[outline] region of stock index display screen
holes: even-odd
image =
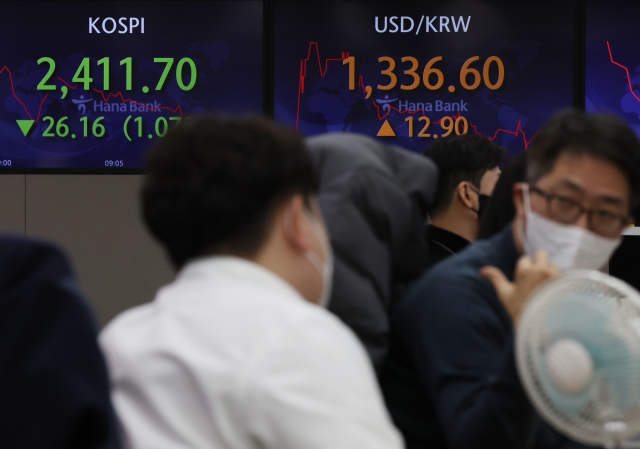
[[[640,29],[638,25],[638,14],[640,14],[640,3],[615,0],[589,0],[587,4],[586,38],[585,107],[588,112],[611,112],[623,118],[640,137],[640,53],[636,50],[640,43]]]
[[[475,133],[486,135],[515,153],[526,149],[540,126],[557,110],[573,106],[574,12],[571,1],[542,0],[537,2],[489,1],[460,1],[400,2],[378,1],[280,1],[275,3],[274,68],[275,86],[274,111],[276,119],[291,124],[307,136],[327,132],[350,131],[377,136],[414,151],[421,151],[435,140],[452,134]]]
[[[130,1],[123,2],[71,1],[62,2],[0,1],[0,99],[0,169],[135,169],[144,168],[144,152],[173,126],[188,115],[216,111],[236,113],[263,113],[263,41],[262,37],[263,11],[262,1]]]

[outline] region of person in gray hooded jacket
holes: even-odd
[[[334,133],[307,138],[306,143],[320,179],[319,201],[329,232],[334,253],[334,270],[333,285],[329,309],[351,328],[363,343],[376,369],[383,360],[388,346],[389,312],[402,287],[422,275],[428,265],[428,252],[425,234],[427,211],[434,197],[437,184],[437,167],[427,158],[363,135],[347,133]]]

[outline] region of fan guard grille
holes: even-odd
[[[574,270],[566,273],[562,278],[546,284],[535,292],[523,314],[516,338],[516,357],[518,371],[528,396],[542,416],[556,429],[575,440],[588,444],[610,446],[617,445],[640,432],[640,399],[636,402],[634,398],[640,398],[640,294],[626,283],[599,272],[588,270]],[[570,414],[558,404],[549,388],[549,375],[545,373],[544,356],[546,351],[559,337],[558,332],[549,331],[548,321],[559,318],[550,316],[557,310],[557,305],[567,298],[588,297],[591,315],[609,309],[612,313],[610,317],[604,317],[607,321],[607,331],[603,343],[622,342],[629,348],[630,361],[638,360],[638,370],[629,370],[636,379],[629,379],[632,391],[623,398],[612,388],[606,370],[595,370],[594,378],[582,394],[582,398],[568,398],[575,403],[575,409]],[[564,338],[574,338],[579,341],[569,327]],[[631,397],[632,404],[620,404]],[[581,308],[576,308],[579,316]]]

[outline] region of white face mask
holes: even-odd
[[[329,305],[331,295],[334,266],[332,249],[327,234],[317,220],[309,214],[305,214],[313,232],[319,242],[324,254],[324,261],[314,250],[310,250],[304,255],[307,259],[318,271],[322,279],[322,290],[317,304],[325,308]]]
[[[601,269],[608,261],[615,250],[622,241],[621,237],[614,239],[599,236],[586,229],[577,226],[561,224],[546,218],[536,213],[531,210],[528,186],[525,185],[523,193],[526,217],[526,233],[522,232],[519,225],[518,230],[526,255],[531,257],[543,248],[549,255],[550,261],[562,271],[569,269]]]

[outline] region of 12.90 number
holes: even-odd
[[[454,117],[444,116],[436,123],[446,132],[440,135],[440,137],[446,137],[450,135],[454,132],[459,136],[460,135],[467,134],[469,127],[468,120],[462,116]],[[418,135],[419,138],[429,138],[433,136],[429,133],[426,132],[432,123],[430,119],[425,116],[421,116],[417,121],[425,123]],[[411,115],[404,120],[408,123],[408,137],[413,138],[414,136],[414,118]],[[434,135],[433,138],[438,138],[438,135]]]

